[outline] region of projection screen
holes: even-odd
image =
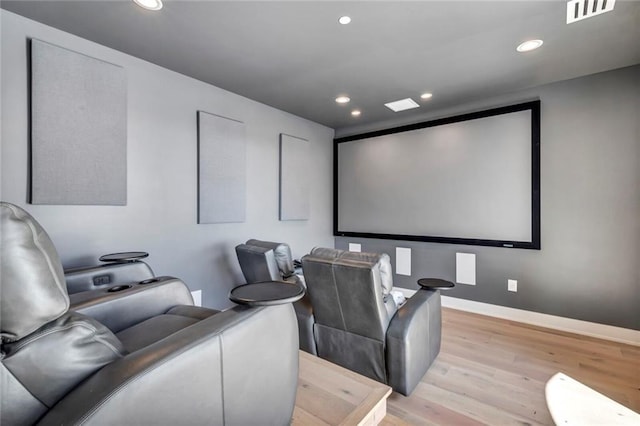
[[[539,199],[540,107],[539,101],[530,102],[359,135],[336,139],[334,165],[334,235],[537,249],[540,249],[540,203]]]

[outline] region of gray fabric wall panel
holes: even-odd
[[[308,172],[309,160],[309,141],[285,134],[280,134],[280,212],[279,217],[281,221],[290,220],[308,220],[310,212]]]
[[[126,71],[121,67],[34,39],[31,43],[31,120],[31,202],[35,204],[127,205],[127,118]]]
[[[200,111],[198,111],[198,147],[199,175],[198,187],[199,191],[198,206],[198,224],[214,223],[244,222],[246,215],[246,155],[245,126],[243,122]]]

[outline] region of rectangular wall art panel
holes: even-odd
[[[308,169],[309,165],[310,145],[307,140],[284,134],[280,134],[280,221],[293,220],[308,220],[310,213],[309,190]]]
[[[31,203],[37,204],[92,205],[127,205],[127,103],[125,70],[121,67],[34,39],[31,44]]]
[[[198,155],[199,163],[198,192],[199,196],[198,205],[198,223],[202,224],[213,223],[244,222],[246,215],[246,153],[245,126],[243,122],[200,111],[198,111]]]

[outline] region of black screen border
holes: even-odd
[[[442,118],[344,137],[334,138],[333,185],[333,232],[334,236],[425,242],[513,248],[541,250],[540,188],[540,100],[526,102]],[[420,235],[390,234],[340,231],[338,221],[338,186],[338,145],[342,143],[421,129],[506,114],[531,110],[531,204],[532,208],[531,221],[531,241],[519,241],[447,237]]]

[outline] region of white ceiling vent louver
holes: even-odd
[[[386,105],[385,106],[395,112],[398,112],[406,110],[420,107],[420,105],[410,98],[400,100],[383,104]]]
[[[567,4],[567,24],[575,22],[614,10],[615,0],[570,0]]]

